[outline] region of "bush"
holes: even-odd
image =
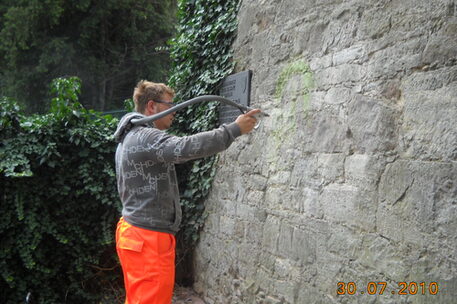
[[[51,110],[48,114],[25,117],[16,102],[3,98],[0,102],[0,176],[2,189],[0,211],[2,218],[0,225],[0,283],[2,303],[16,303],[23,302],[27,292],[31,291],[37,303],[93,303],[102,301],[103,289],[119,280],[120,274],[113,244],[115,227],[121,207],[116,188],[114,162],[115,144],[112,137],[118,120],[85,109],[77,102],[81,82],[76,78],[54,80],[52,84],[52,92],[56,95],[51,104]]]

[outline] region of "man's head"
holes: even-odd
[[[135,111],[148,116],[159,113],[168,109],[172,106],[172,100],[175,94],[174,90],[162,83],[156,83],[144,80],[140,80],[134,90],[133,98],[135,105]],[[174,113],[173,113],[155,121],[154,124],[160,130],[168,129],[171,125],[172,121],[174,117]]]

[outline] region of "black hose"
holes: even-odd
[[[218,101],[238,108],[243,113],[252,110],[252,108],[239,104],[221,96],[213,95],[204,95],[202,96],[196,97],[187,101],[181,103],[171,108],[154,115],[139,119],[132,119],[132,123],[135,125],[140,125],[149,123],[154,121],[174,112],[191,105],[197,103],[208,101]],[[261,114],[265,116],[270,116],[262,111]]]

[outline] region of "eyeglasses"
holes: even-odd
[[[172,107],[176,105],[175,103],[166,101],[158,100],[151,100],[158,103],[160,103],[165,104],[169,106],[170,107]]]

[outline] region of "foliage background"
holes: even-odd
[[[53,80],[52,89],[55,95],[50,112],[45,115],[24,116],[16,102],[5,99],[1,100],[0,133],[0,179],[2,188],[0,209],[2,214],[0,225],[0,288],[2,303],[15,303],[22,302],[27,292],[32,291],[38,303],[95,303],[101,300],[109,287],[117,284],[119,274],[113,242],[114,225],[119,215],[120,205],[117,193],[113,160],[114,146],[112,135],[118,120],[83,109],[77,100],[80,84],[77,78]]]
[[[107,1],[85,0],[80,1],[62,0],[1,0],[0,8],[0,95],[8,96],[15,99],[25,106],[24,110],[29,113],[45,113],[49,106],[45,101],[50,99],[48,95],[48,86],[52,79],[64,76],[77,76],[82,80],[81,103],[88,108],[102,111],[122,108],[122,102],[132,94],[132,89],[138,80],[146,78],[164,82],[168,75],[170,62],[169,55],[163,47],[173,34],[176,22],[176,0],[151,1],[147,0],[113,0]]]
[[[112,137],[118,120],[93,111],[86,111],[78,97],[81,93],[81,78],[57,78],[51,82],[49,112],[44,114],[28,115],[11,98],[2,97],[0,107],[0,172],[1,198],[0,209],[4,219],[0,224],[0,297],[7,303],[21,302],[28,291],[32,291],[37,303],[122,303],[122,279],[113,244],[115,226],[121,210],[115,183],[114,164],[115,144]],[[170,43],[169,51],[173,63],[169,84],[177,90],[176,99],[181,101],[205,94],[217,94],[220,81],[233,70],[230,48],[236,29],[236,14],[239,1],[204,0],[178,1],[178,34]],[[184,218],[178,241],[178,282],[190,284],[192,279],[191,254],[204,220],[203,198],[208,194],[214,173],[215,156],[186,164],[178,168]],[[23,23],[26,32],[31,31],[31,37],[18,35],[17,41],[1,41],[0,53],[11,62],[3,60],[1,77],[2,95],[20,98],[20,94],[30,94],[35,91],[8,90],[3,86],[4,82],[20,85],[13,77],[28,65],[23,58],[43,58],[55,54],[49,69],[31,65],[30,79],[23,82],[36,86],[36,92],[42,92],[48,86],[30,81],[33,77],[47,79],[63,73],[60,58],[52,50],[42,57],[34,53],[40,44],[46,45],[48,40]],[[15,10],[1,2],[2,30],[0,36],[5,34],[5,24],[20,16],[27,5],[34,21],[59,31],[64,2],[51,0],[46,2],[23,1],[17,2],[24,7]],[[179,135],[190,134],[211,129],[217,125],[217,103],[196,105],[179,112],[172,132]],[[83,1],[71,8],[84,15],[84,8],[92,7],[91,1]],[[135,81],[129,85],[129,95],[140,76],[126,74],[124,78]],[[107,65],[98,65],[89,59],[85,64],[101,72]],[[62,39],[62,54],[71,55],[71,47]],[[45,10],[55,18],[40,19]],[[20,34],[17,24],[10,26]],[[114,1],[108,1],[106,5],[114,5]],[[85,79],[81,77],[83,91]],[[142,63],[148,64],[150,57]],[[151,73],[147,78],[155,79]]]

